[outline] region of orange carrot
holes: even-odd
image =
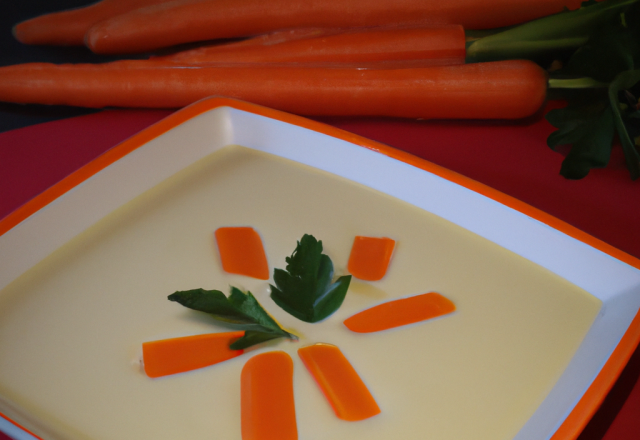
[[[367,333],[385,330],[418,322],[451,313],[456,309],[454,304],[447,298],[435,292],[431,292],[402,299],[394,300],[369,308],[352,316],[344,321],[345,326],[352,331],[360,333]]]
[[[269,278],[269,270],[267,260],[260,236],[252,227],[223,227],[216,229],[215,234],[216,240],[223,268],[226,272],[243,275],[259,279],[266,280]]]
[[[24,21],[14,26],[13,32],[16,39],[25,44],[61,45],[84,45],[84,40],[87,30],[100,21],[142,7],[165,2],[171,0],[102,0],[94,4],[84,7],[46,14]]]
[[[466,29],[495,28],[517,24],[562,11],[564,7],[578,8],[582,0],[383,0],[274,0],[267,2],[263,0],[177,0],[170,2],[138,9],[98,23],[87,32],[86,43],[96,54],[142,52],[183,43],[234,37],[245,37],[283,29],[310,27],[342,28],[405,24],[460,24]]]
[[[254,356],[246,362],[241,374],[241,431],[243,440],[294,440],[298,439],[293,388],[293,361],[287,353],[280,351],[273,351]]]
[[[274,44],[278,44],[308,38],[316,38],[333,35],[345,32],[348,30],[337,28],[296,28],[292,29],[280,30],[262,34],[230,43],[225,43],[216,45],[220,48],[224,47],[230,50],[234,50],[239,47],[252,46],[266,46]]]
[[[311,346],[300,348],[298,354],[307,368],[318,384],[331,405],[338,418],[349,421],[357,421],[367,419],[380,413],[380,409],[375,400],[362,380],[351,364],[342,353],[338,347],[330,344],[319,343]]]
[[[377,281],[385,276],[395,245],[395,241],[387,237],[380,238],[374,237],[356,236],[351,251],[348,263],[348,271],[354,276],[359,279],[370,281]]]
[[[187,64],[230,63],[256,63],[260,62],[281,63],[295,62],[314,63],[346,63],[420,61],[424,64],[463,64],[465,57],[465,30],[459,25],[413,28],[376,29],[360,31],[324,32],[316,31],[321,35],[292,38],[281,42],[273,43],[275,38],[267,39],[259,37],[237,43],[201,47],[158,58],[156,60]]]
[[[545,99],[547,81],[545,72],[532,61],[516,60],[498,62],[402,69],[311,68],[291,66],[263,67],[169,67],[154,65],[146,61],[129,62],[123,61],[100,65],[53,65],[42,62],[0,67],[0,102],[58,104],[100,108],[107,107],[179,108],[211,95],[231,97],[297,114],[345,116],[350,115],[461,119],[511,119],[529,116],[541,107]]]
[[[201,368],[225,361],[243,354],[244,350],[233,350],[229,348],[230,344],[244,335],[244,331],[204,334],[146,342],[142,344],[144,369],[147,375],[152,378],[175,374]]]

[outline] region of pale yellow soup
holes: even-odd
[[[116,211],[80,235],[0,292],[0,410],[50,438],[108,440],[135,439],[240,440],[240,372],[248,357],[274,348],[290,353],[294,361],[296,413],[300,440],[378,439],[491,440],[512,438],[538,407],[566,367],[600,309],[601,301],[552,273],[430,213],[347,180],[267,154],[233,146],[214,153]],[[377,283],[353,280],[343,306],[323,323],[305,324],[282,311],[269,297],[269,282],[223,273],[213,236],[215,229],[222,226],[252,226],[261,234],[271,269],[281,267],[305,232],[321,240],[339,275],[345,274],[350,250],[355,235],[386,236],[396,240],[396,247],[387,275]],[[141,343],[145,341],[226,330],[207,316],[166,300],[173,291],[200,288],[228,291],[230,284],[253,292],[261,303],[284,327],[300,336],[300,342],[275,341],[222,364],[159,379],[149,379],[140,368]],[[296,354],[297,348],[317,342],[333,343],[341,349],[364,380],[381,408],[381,414],[365,421],[347,422],[338,419]],[[432,291],[452,299],[458,309],[451,315],[388,331],[368,334],[351,333],[342,323],[346,317],[380,302]]]

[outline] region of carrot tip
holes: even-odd
[[[24,38],[23,25],[26,22],[22,22],[13,26],[11,31],[14,38],[20,42],[24,44],[28,44],[28,41]]]

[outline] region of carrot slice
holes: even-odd
[[[351,251],[350,257],[348,263],[348,271],[354,276],[359,279],[370,281],[377,281],[385,276],[393,251],[395,244],[394,240],[385,237],[381,238],[360,236],[356,236]]]
[[[367,309],[352,316],[344,321],[345,326],[352,331],[360,333],[367,333],[380,331],[414,323],[451,313],[456,309],[455,304],[445,297],[435,292],[432,292],[401,299],[390,301]]]
[[[293,388],[293,362],[290,356],[282,351],[273,351],[253,356],[244,366],[241,375],[241,431],[243,440],[294,440],[298,439]]]
[[[357,421],[367,419],[380,413],[380,409],[375,400],[362,380],[351,364],[337,346],[331,344],[319,343],[298,349],[298,354],[309,371],[314,378],[329,401],[338,418],[348,421]]]
[[[267,260],[260,236],[252,227],[223,227],[215,230],[215,235],[222,263],[223,268],[226,272],[243,275],[259,279],[266,280],[269,278],[269,270]]]
[[[219,363],[243,354],[244,350],[233,350],[229,348],[231,343],[244,335],[244,331],[205,334],[175,338],[146,342],[142,344],[144,367],[146,373],[149,377],[154,378],[189,371]]]

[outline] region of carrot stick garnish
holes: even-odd
[[[179,373],[201,368],[225,361],[243,354],[244,350],[233,350],[229,348],[230,344],[244,335],[244,331],[204,334],[146,342],[142,344],[144,368],[147,375],[154,378]]]
[[[266,280],[269,278],[269,270],[267,260],[260,236],[252,227],[223,227],[215,230],[215,235],[223,268],[226,272],[243,275],[259,279]]]
[[[367,419],[380,413],[380,409],[366,386],[351,364],[342,353],[338,347],[330,344],[318,343],[298,350],[298,354],[309,371],[316,381],[338,417],[347,421],[357,421]]]
[[[293,361],[287,353],[280,351],[273,351],[254,356],[246,362],[241,374],[241,427],[243,440],[294,440],[298,439],[293,388]]]
[[[385,276],[393,251],[395,245],[395,241],[389,238],[383,237],[382,238],[361,236],[356,236],[352,247],[348,264],[348,271],[354,276],[359,279],[370,281],[377,281]]]
[[[414,323],[451,313],[456,309],[455,305],[449,299],[435,292],[431,292],[406,298],[389,301],[367,309],[352,316],[344,321],[345,326],[352,331],[360,333],[367,333],[380,331]]]

